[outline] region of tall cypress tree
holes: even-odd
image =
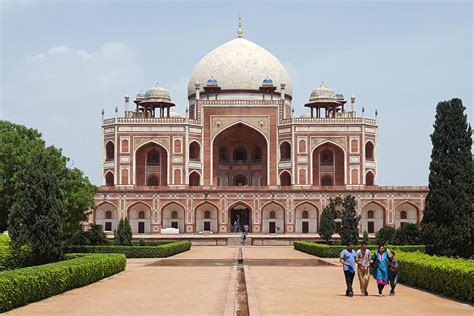
[[[352,241],[355,245],[358,241],[358,236],[359,238],[358,229],[359,217],[355,209],[356,205],[355,197],[351,195],[348,195],[343,198],[342,204],[343,208],[340,212],[340,217],[342,221],[341,236],[341,243],[346,244]]]
[[[37,265],[56,261],[62,258],[62,238],[61,219],[60,215],[63,211],[63,198],[58,177],[55,173],[50,172],[52,159],[47,152],[41,150],[16,176],[15,199],[9,215],[9,233],[11,237],[11,248],[14,255],[22,265]]]
[[[334,220],[335,220],[335,212],[333,209],[331,204],[324,208],[321,214],[320,218],[319,233],[322,238],[328,243],[332,236],[335,232],[335,228],[336,228]]]
[[[456,98],[449,101],[438,102],[433,134],[431,136],[433,146],[431,157],[429,181],[429,190],[426,200],[422,228],[422,238],[428,253],[441,255],[469,257],[474,255],[472,242],[474,222],[473,210],[474,206],[474,187],[471,150],[472,142],[472,133],[471,128],[467,121],[467,117],[464,113],[465,109],[461,100]]]

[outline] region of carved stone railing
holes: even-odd
[[[353,124],[353,123],[360,124],[364,123],[371,125],[377,125],[377,121],[374,119],[358,117],[360,118],[315,118],[297,117],[295,118],[290,118],[281,120],[281,124],[299,123],[316,124],[332,124],[337,123],[348,124],[346,123]]]

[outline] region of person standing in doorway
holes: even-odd
[[[353,243],[349,242],[346,249],[343,250],[340,254],[340,261],[343,265],[343,269],[345,277],[346,285],[346,296],[353,296],[353,290],[352,286],[355,273],[355,263],[356,253],[353,249]]]
[[[376,280],[379,296],[384,295],[382,294],[384,286],[388,284],[388,252],[386,252],[383,245],[378,245],[378,253],[374,254],[373,261],[375,271],[374,276]]]
[[[362,241],[361,245],[361,249],[358,250],[356,254],[357,272],[360,284],[360,290],[363,295],[368,296],[368,292],[367,290],[370,278],[370,274],[369,267],[372,261],[370,258],[370,251],[367,247],[367,243]]]

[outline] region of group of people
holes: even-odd
[[[367,243],[361,242],[361,248],[356,252],[353,248],[353,243],[349,243],[346,249],[343,250],[340,255],[340,261],[343,265],[344,273],[347,287],[346,292],[346,296],[353,296],[353,290],[352,286],[354,277],[356,272],[356,263],[357,265],[357,273],[360,284],[360,288],[362,295],[368,296],[368,292],[367,290],[370,279],[370,270],[373,269],[375,279],[377,284],[379,297],[383,295],[384,286],[390,283],[391,288],[390,292],[390,296],[395,295],[395,288],[397,283],[399,272],[399,266],[398,261],[395,256],[395,252],[391,251],[382,245],[378,245],[377,252],[372,255],[369,249],[367,249]]]

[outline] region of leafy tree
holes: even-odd
[[[87,220],[87,214],[94,206],[94,202],[93,198],[96,191],[96,186],[92,185],[87,177],[83,175],[82,171],[76,168],[72,169],[67,169],[66,175],[62,184],[64,195],[64,212],[62,216],[64,245],[79,244],[83,234],[81,222]]]
[[[368,244],[370,243],[369,236],[367,230],[364,230],[363,235],[363,243],[364,241],[367,245]]]
[[[342,201],[342,208],[339,212],[339,216],[342,221],[341,236],[341,244],[347,244],[350,242],[357,244],[359,235],[358,230],[359,217],[355,209],[356,205],[355,197],[351,195],[346,195]]]
[[[103,245],[109,244],[108,243],[108,239],[105,233],[104,233],[102,225],[90,224],[88,229],[84,234],[87,240],[87,243],[92,246]]]
[[[453,99],[449,101],[439,102],[436,109],[436,114],[433,132],[431,136],[432,148],[429,179],[429,191],[426,199],[424,215],[422,222],[422,239],[426,247],[427,253],[432,254],[451,256],[460,256],[468,258],[474,255],[473,237],[474,217],[473,213],[474,207],[474,178],[472,166],[472,130],[467,121],[467,117],[464,113],[465,109],[460,99]]]
[[[319,233],[322,238],[328,243],[335,231],[336,226],[334,221],[336,217],[336,205],[332,199],[331,199],[329,205],[324,208],[320,218]]]
[[[87,211],[94,206],[93,199],[96,189],[78,168],[70,169],[66,166],[69,159],[62,155],[61,150],[52,146],[46,148],[39,132],[21,125],[14,124],[6,121],[0,121],[0,232],[7,230],[7,220],[9,211],[14,201],[15,184],[17,171],[24,169],[27,163],[31,162],[33,158],[38,152],[43,151],[47,152],[49,158],[48,167],[49,174],[55,174],[59,181],[64,200],[63,201],[64,206],[63,211],[60,215],[62,219],[63,236],[65,245],[75,244],[79,243],[83,234],[80,222],[86,219]]]
[[[115,239],[117,245],[126,246],[131,246],[132,244],[132,231],[128,218],[122,219],[124,218],[121,218],[117,229],[114,233]]]
[[[43,264],[60,260],[62,256],[62,233],[60,216],[63,211],[63,198],[59,180],[56,174],[48,172],[54,159],[49,152],[45,151],[37,154],[32,161],[28,162],[23,170],[19,171],[15,177],[15,201],[12,206],[9,218],[9,234],[11,238],[11,248],[15,259],[23,265],[32,265]]]
[[[396,232],[395,228],[391,227],[383,227],[377,232],[376,233],[376,242],[378,245],[382,245],[393,244],[395,240],[395,236]]]
[[[405,223],[401,228],[397,229],[395,235],[394,240],[394,244],[399,245],[416,245],[420,244],[420,227],[418,224],[412,223]]]
[[[0,233],[7,230],[8,215],[11,207],[15,200],[15,186],[14,177],[19,171],[24,169],[27,164],[44,146],[44,142],[41,138],[41,134],[37,130],[31,129],[21,125],[14,124],[0,119]]]

